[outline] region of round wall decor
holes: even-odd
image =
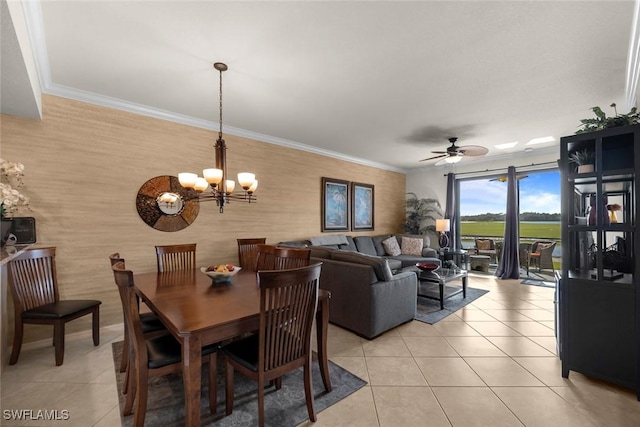
[[[145,223],[155,229],[168,232],[178,231],[187,227],[195,220],[199,212],[199,204],[198,195],[195,190],[182,187],[176,176],[162,175],[150,179],[141,186],[137,194],[136,203],[138,214]]]

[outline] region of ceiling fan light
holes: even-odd
[[[462,158],[461,156],[450,156],[445,159],[446,164],[447,163],[455,163],[459,162]]]

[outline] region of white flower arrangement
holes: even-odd
[[[20,206],[24,206],[28,207],[29,203],[29,198],[16,189],[23,187],[24,165],[21,163],[16,163],[8,162],[3,159],[0,159],[0,210],[0,215],[3,217],[9,214],[13,214]]]

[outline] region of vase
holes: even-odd
[[[594,165],[592,164],[587,164],[585,165],[579,165],[577,169],[577,172],[580,173],[589,173],[594,172]]]

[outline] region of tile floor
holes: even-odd
[[[633,392],[571,372],[570,379],[561,378],[554,337],[553,289],[522,285],[516,280],[496,280],[489,276],[471,275],[470,286],[490,289],[489,293],[433,326],[416,321],[400,326],[371,342],[332,325],[329,336],[330,359],[366,380],[368,385],[319,414],[314,426],[519,426],[581,426],[627,427],[640,425],[640,405]],[[103,330],[99,347],[93,348],[90,338],[68,342],[63,367],[54,367],[53,347],[24,350],[17,365],[5,367],[1,380],[1,425],[60,426],[120,426],[120,420],[110,343],[123,338],[118,331]],[[4,420],[4,410],[27,409],[68,410],[70,420],[45,422]]]

